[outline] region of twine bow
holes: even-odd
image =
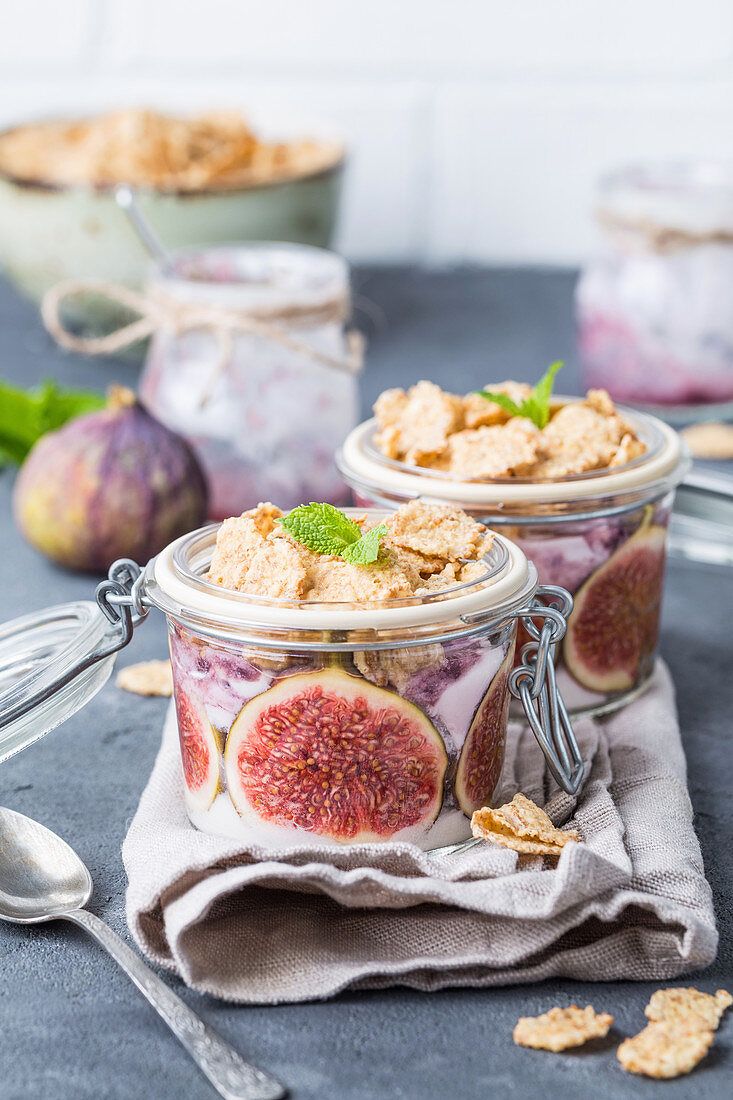
[[[116,284],[95,280],[66,280],[47,290],[42,302],[41,313],[46,329],[60,345],[68,349],[90,355],[113,354],[149,337],[159,329],[177,336],[196,330],[210,332],[217,343],[216,358],[201,403],[205,404],[218,380],[227,368],[231,358],[234,336],[241,334],[257,336],[307,357],[329,368],[352,374],[358,373],[362,366],[364,345],[363,338],[355,329],[346,333],[346,358],[330,356],[293,334],[292,328],[304,329],[327,323],[344,323],[349,311],[349,296],[341,294],[314,306],[302,306],[240,309],[181,300],[158,288],[150,288],[143,294]],[[66,328],[60,316],[61,305],[67,299],[81,293],[94,294],[138,314],[139,318],[99,337],[75,335]]]

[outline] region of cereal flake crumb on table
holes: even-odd
[[[580,1046],[592,1039],[605,1037],[613,1023],[613,1016],[606,1013],[597,1014],[592,1006],[587,1005],[583,1010],[574,1004],[566,1008],[554,1007],[547,1012],[537,1017],[521,1017],[514,1028],[513,1035],[514,1041],[517,1045],[557,1052]]]
[[[618,1060],[623,1068],[629,1072],[657,1079],[669,1079],[688,1073],[704,1058],[713,1042],[713,1031],[702,1029],[686,1022],[661,1021],[649,1023],[639,1034],[622,1042],[617,1051]]]
[[[645,1010],[645,1014],[651,1021],[661,1021],[684,1022],[693,1027],[697,1021],[702,1029],[717,1029],[724,1012],[733,1002],[733,998],[728,991],[721,989],[714,994],[710,994],[699,991],[692,987],[677,987],[657,990],[652,996]]]
[[[119,671],[116,678],[116,685],[125,691],[145,696],[155,696],[170,697],[173,692],[173,684],[171,664],[169,660],[153,660],[128,666]]]

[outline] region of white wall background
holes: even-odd
[[[345,130],[354,148],[338,244],[352,259],[399,262],[575,263],[589,250],[593,234],[590,213],[593,178],[610,166],[638,157],[733,156],[733,0],[410,0],[26,0],[5,5],[0,41],[0,123],[44,114],[95,110],[132,103],[187,109],[216,105],[305,113],[331,119]]]

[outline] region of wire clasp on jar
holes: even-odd
[[[531,603],[515,613],[532,640],[523,646],[520,654],[521,664],[514,668],[509,678],[510,693],[521,702],[533,733],[545,756],[551,774],[562,789],[571,794],[576,793],[583,781],[584,765],[568,713],[556,682],[555,663],[556,646],[565,635],[568,617],[573,607],[572,596],[559,586],[539,586]],[[537,620],[543,620],[540,628]]]
[[[98,606],[111,624],[120,628],[117,644],[109,649],[108,653],[125,647],[131,639],[134,628],[148,616],[149,608],[143,597],[144,573],[141,567],[131,559],[117,559],[109,569],[108,578],[97,586],[95,595]]]

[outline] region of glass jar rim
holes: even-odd
[[[155,262],[148,267],[148,286],[152,285],[174,298],[184,301],[220,301],[225,297],[228,304],[252,308],[276,307],[285,302],[293,306],[310,306],[348,292],[349,271],[347,262],[336,253],[316,246],[265,241],[261,242],[236,242],[188,247],[170,252],[171,270],[165,271]],[[216,278],[216,264],[226,260],[251,275],[241,279]],[[203,267],[203,277],[195,272],[197,263]]]
[[[519,547],[501,535],[495,535],[494,542],[486,557],[487,571],[482,577],[435,593],[363,604],[286,600],[252,596],[208,582],[202,576],[208,568],[218,528],[215,524],[190,533],[172,543],[147,566],[145,586],[147,601],[173,617],[193,623],[263,632],[283,630],[293,633],[335,633],[352,631],[389,634],[433,628],[446,629],[476,624],[476,615],[487,621],[497,621],[530,598],[536,587],[536,573]],[[381,519],[386,513],[381,510],[369,510],[370,518]],[[347,514],[364,515],[364,509],[347,509]]]
[[[593,511],[607,507],[610,500],[626,499],[630,502],[661,494],[681,481],[689,469],[689,453],[679,434],[658,418],[618,405],[619,412],[634,425],[641,438],[650,443],[650,449],[638,458],[622,466],[590,471],[557,479],[526,478],[462,479],[387,459],[372,444],[376,421],[372,419],[363,422],[348,435],[336,457],[337,468],[349,486],[368,497],[373,493],[377,499],[401,501],[418,498],[432,502],[450,502],[472,512],[482,508],[509,516],[517,508],[524,514],[551,506],[574,508],[584,506]]]
[[[597,181],[597,203],[601,219],[609,218],[630,230],[637,228],[641,233],[650,226],[691,234],[730,233],[733,229],[733,160],[666,160],[632,163],[607,173]]]

